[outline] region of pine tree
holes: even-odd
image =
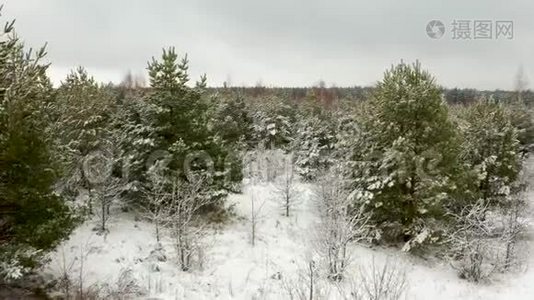
[[[481,198],[493,205],[502,204],[505,198],[510,194],[512,185],[516,181],[521,170],[521,162],[520,143],[518,139],[518,130],[512,125],[510,116],[505,109],[498,104],[482,100],[468,108],[463,117],[466,124],[463,129],[464,141],[464,157],[471,169],[478,171],[478,189]]]
[[[293,127],[292,125],[295,121],[295,114],[296,110],[294,105],[288,101],[277,97],[271,97],[269,98],[262,98],[261,100],[254,104],[254,110],[252,114],[253,120],[253,138],[256,145],[269,149],[287,149],[291,144],[293,137]]]
[[[320,110],[316,110],[314,106],[311,110],[309,109],[300,110],[295,123],[293,132],[294,136],[291,147],[295,156],[295,165],[300,176],[306,180],[314,180],[320,171],[327,169],[332,165],[332,151],[336,141],[336,124],[340,115],[335,112]]]
[[[517,130],[517,138],[520,144],[520,148],[521,152],[524,156],[528,153],[533,149],[534,141],[534,114],[531,108],[527,107],[525,104],[516,102],[512,103],[505,108],[510,116],[510,121]]]
[[[84,68],[80,67],[70,72],[62,83],[57,92],[57,98],[55,104],[55,108],[57,115],[57,133],[62,145],[65,145],[64,152],[71,153],[76,152],[78,157],[83,157],[102,146],[109,134],[108,126],[113,108],[113,97],[105,87],[101,86],[90,76]]]
[[[0,44],[0,267],[0,278],[10,279],[22,276],[24,271],[38,263],[40,255],[53,247],[70,233],[74,223],[69,209],[61,198],[52,191],[57,175],[57,166],[51,154],[51,142],[45,134],[47,116],[42,113],[49,110],[45,107],[51,102],[52,91],[50,82],[45,73],[48,66],[39,62],[46,55],[44,47],[34,53],[31,51],[25,52],[22,44],[13,32],[13,23],[9,23],[4,29],[2,40]]]
[[[154,149],[168,151],[169,157],[168,169],[179,172],[184,180],[189,175],[185,173],[187,167],[194,172],[206,172],[211,173],[210,197],[221,199],[234,182],[240,182],[241,178],[240,165],[228,166],[224,164],[232,158],[231,149],[224,147],[224,142],[216,133],[211,119],[209,103],[203,95],[203,90],[206,84],[206,76],[201,77],[195,88],[190,88],[185,84],[189,81],[187,55],[180,62],[174,48],[164,50],[160,61],[153,58],[148,67],[151,89],[152,89],[147,101],[153,105],[152,115],[150,119],[151,125],[154,130]]]
[[[143,93],[139,91],[130,91],[119,97],[121,103],[113,114],[111,127],[114,140],[118,149],[118,155],[121,159],[120,166],[121,166],[120,175],[127,182],[123,189],[123,200],[139,204],[139,200],[149,191],[145,191],[145,185],[150,184],[150,178],[146,175],[148,171],[147,162],[156,149],[155,141],[156,137],[155,128],[155,124],[152,120],[153,114],[157,107],[145,100]]]
[[[235,96],[225,97],[216,103],[215,112],[216,121],[215,128],[218,134],[227,146],[237,145],[244,150],[249,149],[253,147],[253,138],[252,134],[253,130],[253,118],[246,104],[243,96],[239,95]]]
[[[60,190],[64,196],[76,197],[81,189],[87,189],[90,194],[89,200],[85,205],[88,213],[94,214],[93,199],[104,199],[96,195],[96,191],[115,179],[110,177],[91,180],[92,175],[87,173],[91,169],[97,173],[108,172],[99,167],[89,168],[88,163],[95,165],[95,161],[90,157],[106,157],[106,161],[113,167],[111,161],[116,153],[111,119],[116,107],[111,87],[100,85],[88,74],[84,68],[80,67],[75,70],[71,71],[58,89],[53,107],[55,116],[53,132],[58,148],[56,153],[62,162],[63,168],[60,184]]]
[[[369,142],[370,148],[365,158],[370,164],[369,174],[363,183],[365,193],[372,193],[366,198],[374,223],[394,240],[403,239],[407,241],[414,239],[420,242],[431,238],[431,223],[444,215],[444,210],[454,199],[452,193],[459,189],[455,179],[464,173],[458,160],[459,150],[459,140],[454,125],[448,118],[448,110],[442,98],[441,91],[434,79],[428,72],[421,70],[419,64],[411,65],[402,63],[385,72],[384,78],[378,85],[371,102],[371,116],[366,128],[372,132]]]

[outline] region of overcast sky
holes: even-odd
[[[310,86],[323,79],[328,85],[344,86],[371,85],[381,78],[384,70],[402,59],[409,62],[419,59],[424,67],[434,74],[441,85],[448,87],[471,87],[485,89],[513,89],[517,70],[522,66],[527,77],[534,80],[534,46],[534,1],[484,0],[479,1],[453,0],[434,1],[422,0],[361,1],[353,0],[267,0],[263,1],[245,0],[155,0],[151,1],[121,0],[110,1],[98,0],[12,0],[5,3],[2,20],[17,18],[16,29],[28,46],[37,47],[48,41],[48,58],[52,64],[49,74],[55,83],[59,83],[71,69],[79,65],[84,66],[98,80],[119,82],[130,69],[134,73],[145,74],[146,63],[151,57],[160,55],[162,47],[175,46],[179,54],[189,54],[191,75],[194,80],[200,73],[207,73],[209,85],[220,86],[225,80],[234,85],[254,85],[259,82],[267,86]],[[493,25],[493,38],[484,40],[453,40],[453,20],[490,20]],[[436,19],[445,23],[445,34],[439,39],[428,38],[426,31],[427,22]],[[513,38],[495,37],[496,21],[514,21]]]

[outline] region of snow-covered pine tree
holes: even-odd
[[[518,139],[518,130],[512,125],[510,116],[501,105],[483,99],[468,108],[463,116],[464,124],[463,128],[464,142],[463,146],[464,150],[463,156],[470,169],[476,170],[478,178],[478,188],[479,196],[493,206],[506,203],[505,199],[512,192],[512,186],[517,179],[520,172],[522,163],[520,149],[520,143]]]
[[[223,97],[216,96],[215,118],[216,120],[215,129],[224,142],[229,146],[237,145],[243,151],[253,147],[253,120],[252,115],[248,108],[242,95],[231,96]]]
[[[227,154],[224,160],[227,181],[226,185],[234,191],[238,191],[241,187],[237,184],[243,176],[243,158],[246,152],[254,147],[253,134],[253,120],[251,111],[242,95],[230,93],[229,95],[217,94],[211,97],[211,105],[212,110],[208,113],[212,115],[209,126],[219,138]]]
[[[317,176],[319,172],[330,167],[332,163],[332,150],[336,141],[335,128],[337,121],[335,118],[337,114],[331,111],[313,107],[310,109],[300,109],[295,123],[293,132],[294,138],[291,146],[295,160],[295,164],[298,173],[304,180],[314,180]]]
[[[52,96],[52,86],[45,73],[48,66],[41,62],[46,53],[44,47],[34,52],[24,50],[23,44],[14,33],[13,21],[2,28],[0,46],[0,281],[19,278],[39,263],[39,258],[69,234],[73,227],[74,222],[69,209],[62,198],[53,192],[53,187],[57,178],[58,168],[51,151],[53,143],[47,138],[46,131],[48,117],[42,113],[50,111],[45,106],[49,104]]]
[[[369,180],[374,180],[372,175],[375,162],[371,161],[377,148],[376,142],[372,140],[372,128],[365,128],[370,125],[369,116],[372,115],[371,108],[368,102],[359,103],[349,102],[340,102],[341,108],[335,112],[335,141],[330,158],[333,162],[330,164],[337,166],[339,171],[343,172],[343,175],[346,180],[351,180],[351,185],[346,187],[351,189],[353,199],[358,206],[363,205],[368,205],[374,194],[367,189]]]
[[[153,58],[148,67],[151,91],[149,98],[149,102],[157,106],[156,110],[153,112],[155,120],[156,140],[156,148],[161,149],[170,149],[172,145],[181,140],[185,143],[187,147],[184,151],[188,151],[193,142],[201,143],[207,140],[208,131],[206,127],[207,121],[206,117],[207,103],[201,99],[201,95],[197,90],[189,88],[186,84],[189,81],[188,76],[188,61],[186,56],[179,62],[174,48],[164,50],[160,61]],[[185,153],[177,153],[177,155],[185,155]]]
[[[434,221],[444,216],[444,210],[454,199],[450,193],[459,189],[455,179],[464,172],[458,160],[459,148],[459,140],[454,124],[449,120],[447,107],[442,98],[440,87],[436,84],[434,78],[427,72],[422,70],[418,63],[411,65],[401,63],[385,72],[383,80],[379,82],[371,102],[370,120],[365,129],[371,131],[370,145],[375,145],[367,155],[369,174],[365,181],[363,192],[369,192],[373,195],[367,199],[373,222],[392,240],[407,242],[406,251],[417,244],[431,241]]]
[[[260,145],[265,149],[286,149],[290,144],[293,138],[293,124],[295,120],[295,114],[296,110],[293,104],[287,100],[276,97],[259,98],[256,103],[254,103],[252,115],[253,121],[253,138],[257,146]]]
[[[168,151],[169,155],[168,170],[181,173],[182,178],[186,180],[185,168],[189,162],[190,171],[197,172],[215,171],[210,175],[209,193],[206,193],[212,198],[221,199],[227,194],[227,190],[232,188],[232,184],[241,180],[241,172],[235,172],[235,167],[240,171],[240,166],[231,166],[225,165],[225,159],[231,155],[231,148],[225,146],[222,140],[216,133],[211,122],[210,107],[202,92],[206,84],[206,77],[202,76],[195,89],[185,85],[189,81],[187,55],[180,62],[173,47],[163,51],[161,60],[152,59],[148,66],[151,91],[148,97],[148,102],[154,105],[149,119],[154,130],[154,150]],[[227,176],[229,172],[233,176]]]
[[[525,191],[528,184],[525,180],[523,167],[525,146],[519,139],[520,130],[514,126],[513,121],[514,117],[519,117],[510,108],[486,99],[481,99],[476,103],[465,109],[461,115],[464,140],[463,148],[464,152],[463,157],[469,167],[475,171],[477,176],[477,190],[480,201],[487,207],[487,211],[502,217],[502,227],[495,232],[502,232],[502,241],[506,250],[502,256],[504,261],[500,262],[506,270],[514,264],[518,257],[516,249],[519,237],[524,229],[523,214],[527,205],[525,198]],[[478,257],[485,256],[481,249]],[[494,231],[489,234],[495,235]],[[468,232],[463,234],[473,234]]]
[[[534,113],[532,108],[527,106],[523,103],[513,102],[505,107],[505,108],[510,116],[510,120],[512,124],[517,130],[517,137],[519,141],[521,153],[525,156],[533,149],[534,141]]]
[[[112,94],[104,87],[100,85],[80,66],[75,70],[71,71],[58,89],[56,99],[53,106],[54,119],[52,131],[58,145],[57,153],[63,163],[63,172],[60,187],[64,195],[76,196],[79,188],[89,189],[91,184],[83,173],[81,162],[94,151],[107,150],[111,136],[110,124],[114,106]],[[89,206],[89,211],[93,209]]]
[[[147,102],[142,91],[132,90],[124,94],[121,100],[122,104],[118,106],[113,116],[112,121],[113,139],[116,143],[121,161],[121,176],[125,182],[123,189],[123,200],[130,204],[139,205],[145,197],[148,191],[144,189],[151,183],[147,171],[147,161],[155,151],[155,125],[152,112],[158,108],[155,105]],[[158,156],[153,158],[162,158]]]

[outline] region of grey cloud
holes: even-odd
[[[268,85],[311,85],[320,79],[339,86],[371,84],[380,78],[384,70],[401,59],[408,61],[421,60],[424,67],[432,71],[443,85],[484,88],[512,88],[514,75],[521,63],[527,75],[534,61],[530,52],[534,45],[534,21],[530,15],[534,4],[521,1],[428,1],[418,0],[396,1],[327,1],[323,0],[269,1],[232,0],[164,1],[78,1],[56,0],[51,1],[19,0],[6,3],[4,19],[17,17],[17,29],[28,44],[36,46],[48,41],[53,70],[51,75],[57,83],[67,70],[77,65],[84,65],[100,80],[118,80],[128,69],[142,73],[149,58],[159,55],[162,47],[174,45],[181,53],[189,53],[193,78],[206,71],[211,85],[219,85],[230,76],[234,84],[253,85],[259,80]],[[467,19],[514,20],[515,40],[457,41],[446,35],[441,40],[430,40],[425,33],[426,22],[433,19],[443,20],[448,27],[454,19]]]

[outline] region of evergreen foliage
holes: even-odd
[[[35,52],[25,51],[23,45],[15,35],[13,29],[13,23],[9,23],[4,29],[2,40],[0,44],[0,266],[0,278],[11,279],[21,276],[38,262],[44,251],[51,249],[62,239],[67,237],[71,230],[74,222],[69,209],[65,204],[62,198],[52,191],[58,174],[56,164],[51,154],[51,142],[46,135],[45,121],[48,117],[43,114],[50,102],[52,94],[51,85],[45,73],[47,66],[40,62],[46,53],[44,47]]]
[[[466,125],[463,131],[464,139],[464,157],[470,168],[477,171],[478,183],[478,191],[481,198],[495,205],[503,203],[503,199],[510,194],[512,185],[518,178],[521,168],[521,160],[520,143],[518,139],[518,130],[512,124],[510,116],[501,105],[482,100],[467,108],[464,118]]]
[[[363,185],[367,196],[365,199],[372,214],[372,219],[392,240],[416,241],[431,240],[432,224],[445,215],[445,208],[455,200],[453,194],[458,188],[456,179],[463,173],[462,165],[459,159],[460,141],[454,125],[448,118],[448,109],[442,98],[441,90],[431,75],[420,68],[419,64],[411,65],[401,63],[385,73],[384,78],[378,85],[370,104],[372,114],[366,128],[371,131],[369,150],[365,158],[369,163],[370,171]]]
[[[180,175],[183,180],[190,179],[188,172],[207,172],[210,180],[208,197],[221,200],[226,195],[228,190],[236,190],[236,185],[241,179],[241,164],[235,154],[232,140],[225,141],[217,132],[213,123],[211,102],[203,94],[207,79],[204,75],[194,88],[187,86],[189,80],[187,55],[179,61],[174,48],[164,49],[160,60],[153,59],[148,65],[148,69],[151,89],[145,102],[139,102],[135,105],[140,109],[136,114],[129,114],[131,122],[126,124],[131,135],[130,139],[136,146],[132,154],[134,170],[139,176],[146,172],[154,160],[165,160],[167,171]],[[146,182],[146,178],[140,177],[140,182]]]

